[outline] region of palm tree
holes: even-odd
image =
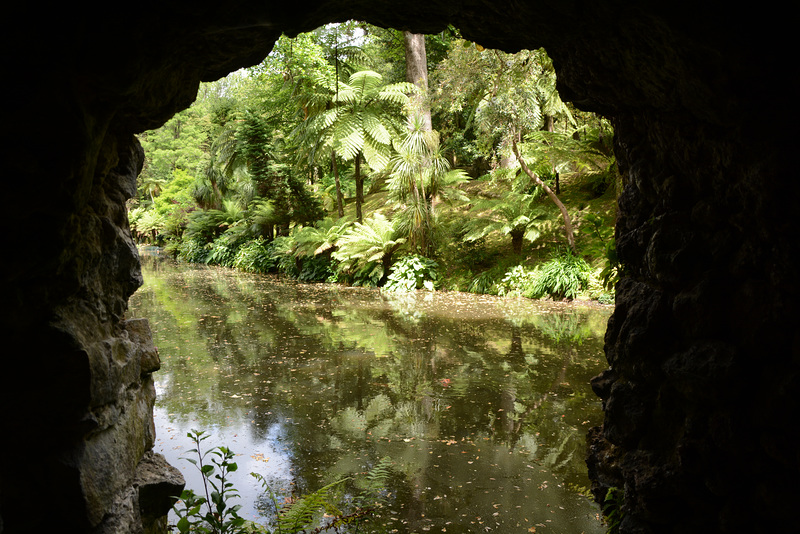
[[[362,157],[372,170],[381,170],[388,164],[391,153],[391,139],[403,128],[402,119],[409,102],[408,95],[416,91],[416,86],[406,82],[384,85],[380,74],[366,70],[354,73],[346,83],[320,76],[315,80],[317,92],[304,97],[304,107],[309,116],[302,126],[302,132],[306,138],[315,140],[313,153],[337,154],[347,161],[353,161],[355,166],[356,196],[356,218],[359,223],[363,221],[361,208],[363,201],[363,177],[361,171]]]
[[[155,204],[154,197],[159,195],[167,183],[167,180],[150,175],[145,176],[144,174],[140,174],[139,179],[140,184],[139,186],[143,193],[149,195],[152,204]]]
[[[474,241],[495,232],[500,232],[511,237],[513,253],[517,254],[521,253],[524,239],[533,243],[541,234],[542,223],[547,219],[547,215],[536,202],[537,195],[509,192],[501,198],[485,199],[476,203],[470,211],[476,216],[467,224],[468,232],[463,238],[468,241]]]
[[[344,272],[350,272],[356,277],[356,283],[368,283],[374,285],[382,285],[388,277],[393,255],[406,240],[402,238],[398,238],[396,230],[392,223],[379,213],[375,213],[363,223],[356,222],[337,242],[338,249],[331,255],[334,259],[340,262],[339,269]]]
[[[391,197],[401,209],[398,218],[401,230],[407,237],[410,248],[414,251],[426,256],[432,253],[432,237],[436,223],[436,203],[443,200],[448,201],[457,200],[466,201],[467,199],[455,186],[468,180],[466,174],[460,170],[450,170],[450,164],[441,153],[438,133],[434,130],[427,129],[424,117],[418,114],[409,119],[409,128],[401,141],[395,143],[396,155],[392,158],[390,166],[392,174],[388,184]]]

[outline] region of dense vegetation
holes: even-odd
[[[278,272],[302,280],[381,286],[391,290],[426,288],[571,299],[583,296],[611,303],[618,267],[614,253],[613,226],[619,180],[613,158],[611,125],[604,118],[578,110],[558,97],[553,66],[543,49],[509,54],[462,40],[456,29],[423,37],[353,22],[328,26],[292,39],[283,36],[262,64],[201,86],[196,102],[161,128],[139,136],[147,154],[137,197],[130,202],[129,218],[138,241],[164,246],[182,260],[217,264],[253,272]]]

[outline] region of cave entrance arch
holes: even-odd
[[[278,5],[263,2],[142,4],[120,15],[64,5],[42,12],[21,4],[7,10],[5,71],[14,75],[7,87],[6,129],[2,146],[8,198],[3,223],[7,249],[15,252],[0,265],[7,304],[3,308],[4,367],[0,399],[9,438],[3,441],[0,475],[0,516],[7,532],[42,530],[40,505],[29,497],[45,486],[59,493],[51,514],[78,531],[113,531],[138,494],[132,477],[147,447],[147,416],[132,409],[131,394],[145,391],[152,366],[146,332],[123,320],[127,298],[141,281],[123,210],[142,158],[132,134],[157,127],[193,100],[198,84],[261,60],[281,31],[291,34],[351,18],[422,33],[435,33],[451,22],[469,39],[505,51],[544,47],[554,61],[563,99],[613,118],[617,158],[628,185],[619,200],[618,249],[628,268],[605,340],[610,369],[592,384],[605,403],[606,423],[593,433],[589,461],[598,490],[613,484],[624,488],[625,532],[735,532],[743,525],[768,533],[792,524],[799,466],[790,431],[798,415],[798,288],[795,282],[793,200],[798,194],[788,155],[797,82],[787,82],[772,52],[787,49],[789,16],[767,6],[727,9],[677,3],[644,7],[634,2],[589,3],[427,0],[356,2],[333,0]]]

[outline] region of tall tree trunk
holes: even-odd
[[[340,218],[344,217],[343,202],[343,197],[342,193],[338,168],[337,158],[336,151],[332,149],[332,166],[335,180],[336,196],[338,216]]]
[[[554,132],[554,116],[550,115],[544,115],[543,120],[543,122],[542,131],[553,132]]]
[[[413,104],[416,114],[423,117],[424,127],[425,131],[430,131],[432,127],[430,106],[427,98],[428,84],[427,65],[425,43],[424,35],[411,33],[407,31],[403,32],[405,48],[406,70],[406,81],[415,84],[420,90],[420,94],[413,97]]]
[[[564,205],[547,185],[535,174],[530,170],[521,156],[517,146],[516,140],[512,138],[512,146],[514,153],[519,161],[522,169],[536,184],[543,188],[550,199],[554,202],[561,212],[565,227],[565,231],[568,243],[573,253],[577,253],[575,245],[574,234],[570,218]]]
[[[512,238],[512,247],[513,253],[519,255],[522,251],[523,242],[524,236],[524,230],[512,230],[510,234]]]
[[[361,155],[359,152],[355,158],[355,170],[354,170],[356,186],[356,218],[358,223],[363,223],[362,210],[362,204],[364,199],[363,192],[363,179],[360,170],[360,159]]]

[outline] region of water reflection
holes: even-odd
[[[389,485],[391,504],[370,526],[369,532],[532,532],[602,532],[595,507],[578,490],[588,485],[583,457],[585,429],[602,421],[599,403],[589,390],[589,379],[603,369],[602,338],[609,312],[485,296],[442,293],[385,294],[371,289],[304,285],[204,266],[179,265],[143,256],[144,286],[131,298],[130,315],[149,317],[163,364],[157,376],[157,449],[184,472],[190,485],[199,483],[190,464],[179,459],[190,446],[185,434],[194,427],[212,433],[209,445],[225,444],[239,454],[239,479],[234,481],[243,493],[243,515],[255,519],[266,505],[248,472],[261,472],[277,491],[311,491],[342,475],[363,472],[383,457],[391,457],[395,476]]]

